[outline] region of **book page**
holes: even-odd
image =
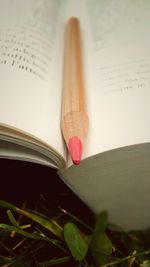
[[[116,148],[150,141],[150,126],[149,122],[150,106],[150,26],[150,2],[146,0],[139,0],[135,1],[125,0],[102,0],[98,1],[94,0],[87,0],[87,5],[90,33],[91,31],[91,39],[89,39],[88,52],[86,52],[87,59],[86,63],[87,67],[86,71],[88,103],[90,127],[86,153],[85,157],[101,152]]]
[[[81,18],[81,22],[83,41],[84,66],[87,100],[87,104],[90,126],[87,141],[84,147],[84,160],[77,166],[73,165],[69,168],[62,170],[58,172],[61,177],[76,194],[97,214],[103,210],[108,210],[111,222],[124,228],[129,230],[136,229],[143,229],[149,227],[149,215],[147,211],[149,203],[149,180],[150,166],[149,162],[150,154],[150,125],[149,121],[150,107],[150,26],[150,0],[93,0],[81,1],[77,0],[76,13]],[[86,5],[83,7],[83,1]]]
[[[55,148],[59,153],[65,157],[65,153],[60,128],[61,93],[61,80],[62,70],[61,68],[63,45],[60,45],[62,41],[61,17],[59,16],[60,6],[59,0],[2,0],[0,3],[0,85],[0,123],[8,125],[30,134],[45,142]]]

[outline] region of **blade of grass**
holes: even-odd
[[[7,210],[7,215],[10,221],[13,226],[18,227],[19,225],[12,213],[11,210]],[[15,234],[14,230],[12,233],[11,231],[11,237],[13,238]]]
[[[13,253],[12,249],[8,248],[4,243],[0,241],[1,248],[2,247],[10,254],[8,255],[12,255],[14,258],[16,256],[14,252]]]
[[[62,258],[53,259],[48,261],[39,262],[39,266],[45,267],[50,266],[56,265],[68,262],[68,260],[69,262],[71,258],[68,256],[64,257],[60,257]]]
[[[13,226],[18,227],[18,224],[11,211],[12,210],[7,210],[7,214],[10,221]]]
[[[18,227],[13,226],[5,224],[0,224],[0,228],[3,229],[5,229],[11,232],[14,231],[20,235],[24,236],[24,237],[32,239],[39,240],[47,241],[54,244],[55,245],[56,245],[60,242],[57,240],[51,239],[45,236],[41,236],[40,234],[30,233],[23,230]]]
[[[94,229],[85,223],[80,219],[76,216],[72,214],[64,209],[60,207],[60,209],[62,212],[70,217],[75,221],[79,223],[89,230],[90,231],[92,232],[93,230]]]
[[[13,261],[12,260],[10,257],[8,257],[0,256],[0,266],[2,266],[2,264],[7,264]]]
[[[32,213],[19,208],[12,204],[4,201],[2,200],[0,200],[0,205],[2,208],[9,209],[18,213],[27,217],[35,222],[39,224],[45,228],[58,237],[62,239],[63,235],[63,231],[59,227],[55,225],[49,220],[47,220],[43,218],[40,216],[36,215]]]

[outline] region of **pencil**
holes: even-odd
[[[85,93],[83,72],[81,42],[80,23],[78,19],[73,17],[68,22],[66,26],[65,46],[64,63],[64,69],[63,90],[62,109],[61,128],[63,136],[74,164],[79,164],[81,160],[82,156],[83,145],[88,131],[88,119],[86,111],[85,102]]]

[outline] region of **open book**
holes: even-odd
[[[1,0],[0,5],[0,157],[24,160],[46,165],[59,169],[58,173],[67,184],[96,212],[106,208],[109,212],[111,221],[127,228],[142,228],[150,226],[149,202],[150,170],[150,56],[150,2],[146,0],[141,1],[119,0],[63,0]],[[66,21],[72,16],[77,16],[81,23],[85,83],[86,89],[86,100],[90,126],[88,136],[84,146],[83,159],[79,166],[70,166],[60,128],[62,83],[63,75],[64,34]]]

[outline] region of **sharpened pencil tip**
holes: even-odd
[[[80,164],[81,160],[82,152],[82,144],[79,138],[75,136],[71,138],[70,137],[68,144],[68,149],[70,153],[73,163],[77,165]]]

